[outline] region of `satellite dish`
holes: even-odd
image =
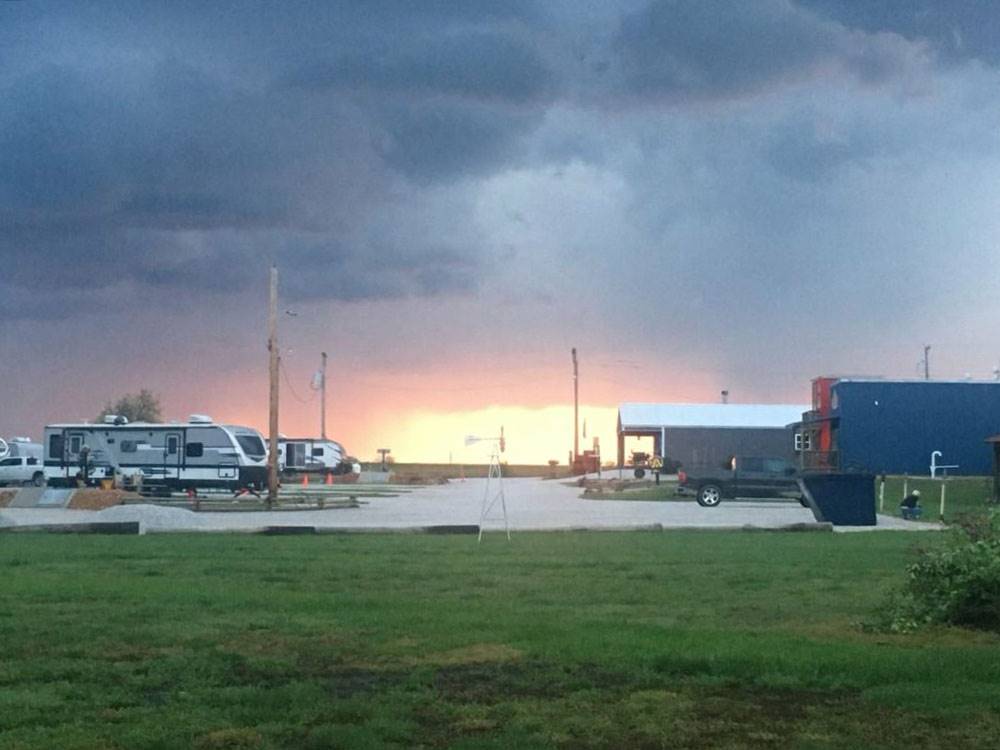
[[[8,444],[0,437],[0,458],[4,457],[8,454],[9,450]]]

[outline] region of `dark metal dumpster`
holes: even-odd
[[[863,473],[817,473],[803,475],[798,481],[805,501],[810,507],[818,521],[847,526],[876,526],[874,475]]]

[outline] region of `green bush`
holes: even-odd
[[[907,632],[931,624],[951,625],[1000,632],[1000,512],[993,511],[987,515],[965,518],[951,531],[943,544],[921,550],[917,561],[907,567],[904,587],[892,596],[881,612],[877,625],[890,631]]]

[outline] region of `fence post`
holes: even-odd
[[[943,524],[944,520],[944,516],[946,499],[946,494],[947,480],[943,478],[941,486],[940,506],[939,513],[939,519]]]
[[[883,474],[880,478],[879,493],[879,513],[882,513],[884,508],[885,481],[885,477]]]

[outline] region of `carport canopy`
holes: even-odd
[[[618,466],[624,466],[624,441],[626,437],[653,437],[655,445],[654,452],[665,458],[666,430],[672,428],[782,428],[800,421],[803,413],[812,408],[806,404],[745,404],[649,403],[634,403],[624,403],[619,406],[617,430],[618,444]]]

